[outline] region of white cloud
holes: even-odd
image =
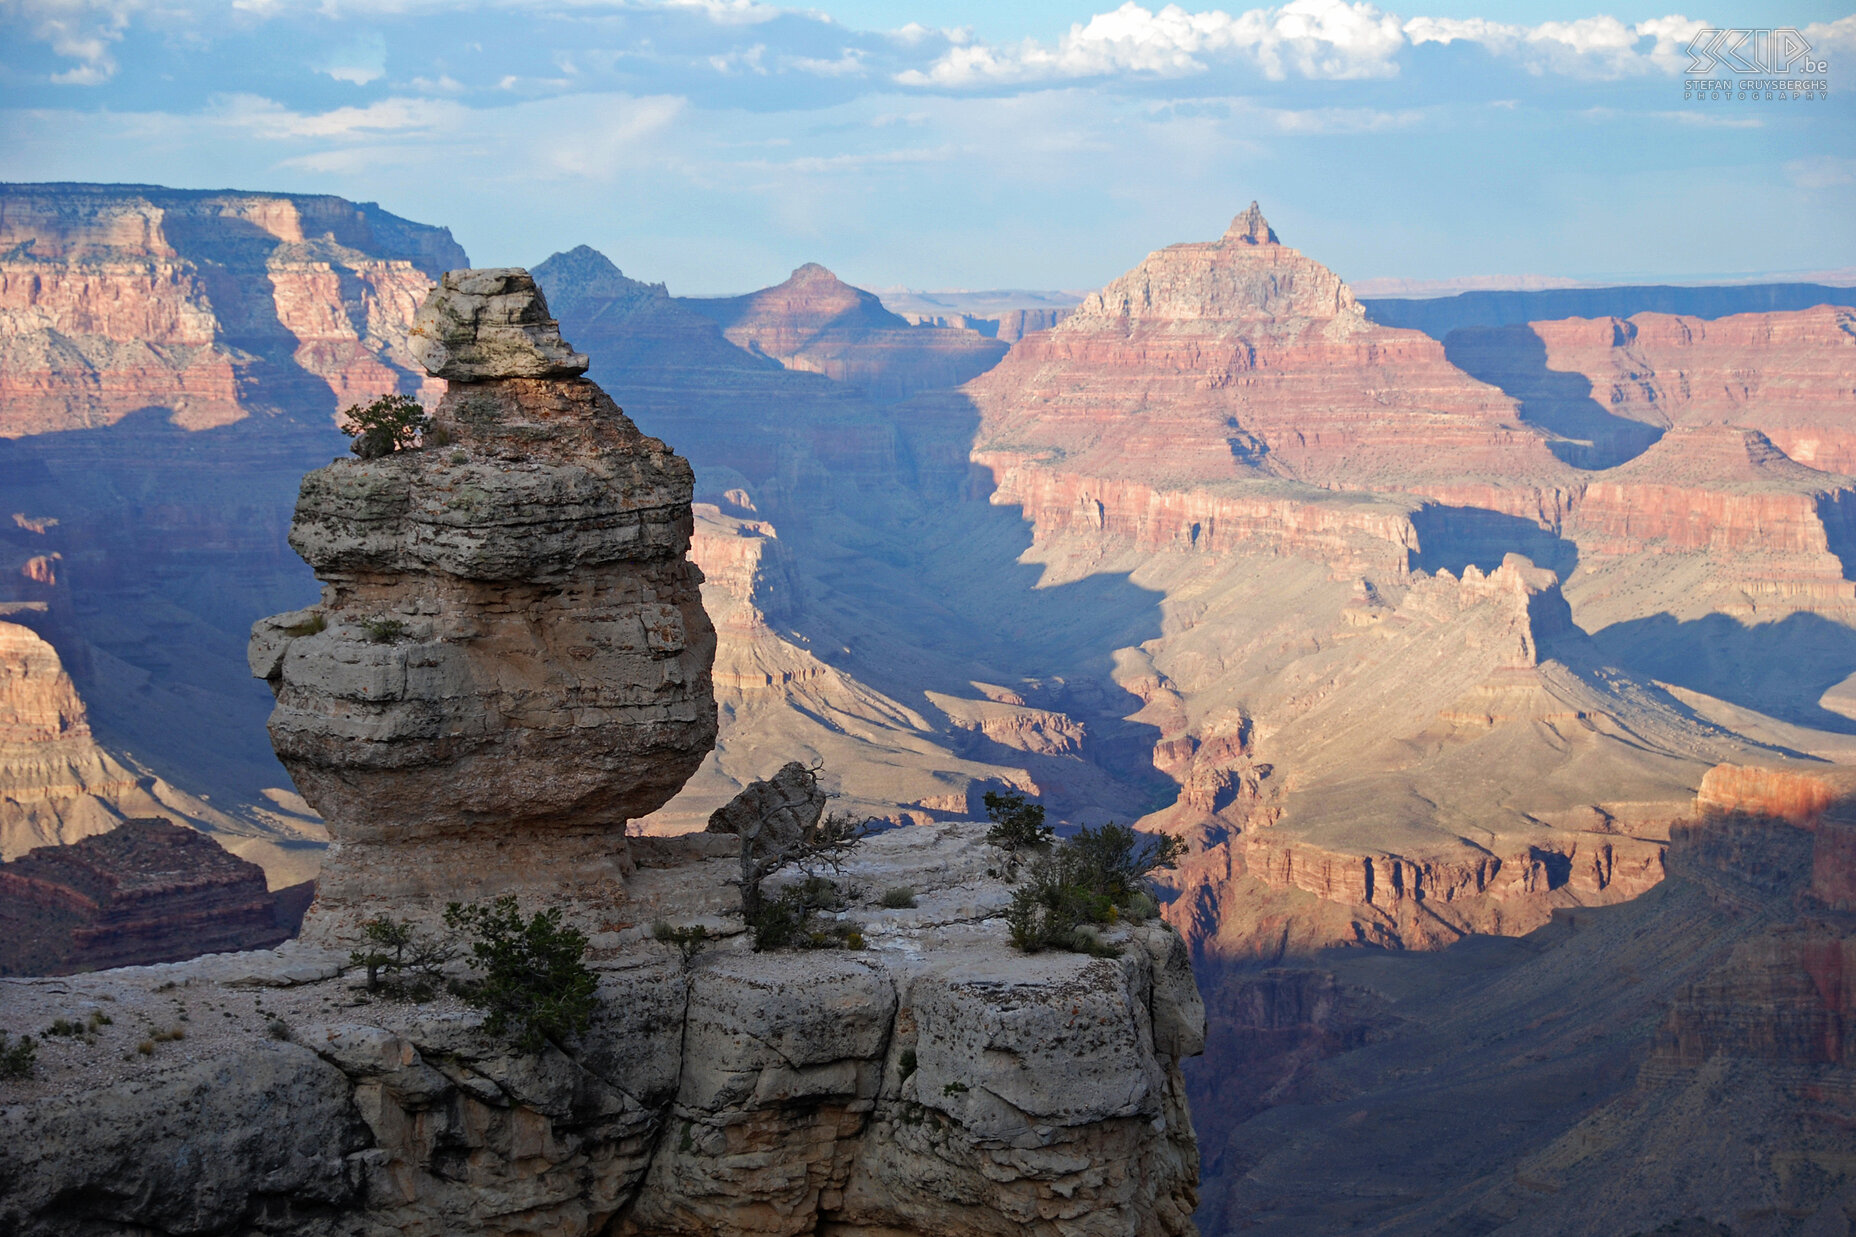
[[[49,44],[55,55],[79,61],[76,66],[52,75],[54,84],[90,86],[106,83],[118,69],[110,47],[121,40],[132,16],[141,6],[141,0],[0,0],[0,17],[25,24],[34,40]]]
[[[1412,44],[1466,42],[1479,44],[1495,55],[1519,60],[1533,74],[1555,73],[1575,77],[1613,79],[1656,72],[1675,75],[1690,62],[1685,47],[1707,23],[1673,15],[1627,25],[1613,16],[1596,16],[1568,22],[1545,22],[1532,27],[1481,19],[1417,17],[1406,22],[1403,31]]]
[[[925,70],[908,70],[896,76],[900,84],[918,86],[956,86],[1130,74],[1175,77],[1205,72],[1208,58],[1221,54],[1247,57],[1272,79],[1282,79],[1290,68],[1305,77],[1336,78],[1386,77],[1397,73],[1396,53],[1405,45],[1398,20],[1362,0],[1293,0],[1283,8],[1252,10],[1236,15],[1214,9],[1192,14],[1175,4],[1154,12],[1131,1],[1073,27],[1052,46],[1031,39],[1004,49],[976,43],[951,48]]]
[[[1426,44],[1475,43],[1502,57],[1518,60],[1529,73],[1603,79],[1681,72],[1688,62],[1685,46],[1707,23],[1674,14],[1630,24],[1610,15],[1524,25],[1481,18],[1397,17],[1364,0],[1293,0],[1282,7],[1190,12],[1174,3],[1154,12],[1132,1],[1074,26],[1053,43],[1033,39],[1006,46],[972,42],[952,46],[930,65],[895,75],[905,86],[950,88],[1125,75],[1167,78],[1205,73],[1219,57],[1252,63],[1268,78],[1352,79],[1394,77],[1405,47]],[[1807,30],[1814,43],[1856,42],[1856,16]]]

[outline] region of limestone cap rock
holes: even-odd
[[[450,270],[420,308],[409,331],[409,347],[415,358],[434,376],[461,383],[504,378],[568,378],[582,375],[589,366],[587,355],[576,353],[560,336],[558,322],[550,316],[545,298],[528,271],[519,267]]]

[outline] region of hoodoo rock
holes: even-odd
[[[421,448],[369,460],[340,460],[304,478],[290,541],[326,585],[319,606],[262,620],[252,628],[251,666],[278,695],[270,726],[274,745],[304,796],[328,821],[333,841],[306,936],[339,941],[384,906],[427,918],[446,902],[534,889],[597,934],[624,896],[620,880],[630,864],[621,826],[667,802],[713,745],[717,723],[710,676],[715,637],[699,596],[700,572],[688,560],[693,480],[689,465],[661,442],[643,435],[598,386],[575,375],[585,362],[564,345],[526,271],[452,271],[421,311],[427,362],[453,379]]]

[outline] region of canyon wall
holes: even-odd
[[[1294,1234],[1358,1224],[1380,1232],[1598,1233],[1745,1230],[1751,1217],[1777,1217],[1773,1231],[1841,1231],[1856,1200],[1856,1166],[1849,1157],[1852,1081],[1848,968],[1856,941],[1846,906],[1818,892],[1849,887],[1849,852],[1822,840],[1848,810],[1849,773],[1798,762],[1711,769],[1693,810],[1670,831],[1669,879],[1646,896],[1606,909],[1566,909],[1520,941],[1482,939],[1428,955],[1328,957],[1252,972],[1211,999],[1208,1058],[1245,1062],[1247,1071],[1196,1070],[1192,1078],[1208,1168],[1204,1226]]]

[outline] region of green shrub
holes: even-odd
[[[1096,830],[1086,827],[1032,864],[1024,883],[1015,889],[1006,917],[1012,944],[1029,953],[1054,948],[1111,957],[1117,949],[1102,942],[1097,925],[1116,923],[1124,918],[1138,922],[1158,913],[1158,903],[1146,886],[1146,880],[1156,869],[1173,867],[1186,847],[1180,839],[1166,835],[1144,835],[1111,822]]]
[[[701,925],[675,927],[666,922],[660,921],[653,925],[652,934],[654,940],[672,946],[678,950],[684,965],[688,965],[708,944],[709,938],[706,928]]]
[[[403,636],[407,630],[405,622],[399,619],[382,617],[362,620],[361,625],[371,643],[391,643]]]
[[[887,909],[909,909],[918,906],[914,888],[907,886],[899,886],[886,889],[880,897],[880,905]]]
[[[382,396],[368,404],[351,406],[345,411],[342,432],[354,440],[351,446],[352,452],[363,459],[375,458],[414,447],[430,426],[430,421],[419,402],[409,397],[396,393]]]
[[[1045,810],[1041,805],[1028,802],[1022,793],[1011,791],[1002,793],[989,791],[982,796],[988,816],[994,823],[987,835],[987,841],[1002,848],[1015,859],[1023,854],[1048,848],[1054,839],[1053,830],[1045,824]]]
[[[456,956],[457,949],[451,942],[419,933],[411,922],[379,916],[363,925],[366,947],[350,952],[349,964],[367,969],[367,992],[384,990],[390,995],[424,1002],[436,994],[444,966]]]
[[[774,898],[762,898],[759,908],[748,922],[754,949],[759,952],[789,948],[800,949],[863,949],[866,943],[859,926],[837,921],[824,921],[816,918],[816,912],[843,910],[848,903],[842,891],[828,878],[812,876],[784,890]]]
[[[486,906],[451,903],[444,914],[448,927],[471,933],[470,964],[481,976],[463,990],[466,1000],[486,1011],[485,1030],[494,1037],[510,1036],[520,1051],[538,1052],[544,1043],[584,1034],[598,1005],[596,976],[584,963],[588,939],[574,928],[562,926],[560,908],[551,908],[524,919],[513,895],[505,895]]]
[[[22,1080],[32,1077],[35,1070],[37,1045],[31,1036],[21,1036],[10,1044],[8,1034],[0,1030],[0,1080]]]

